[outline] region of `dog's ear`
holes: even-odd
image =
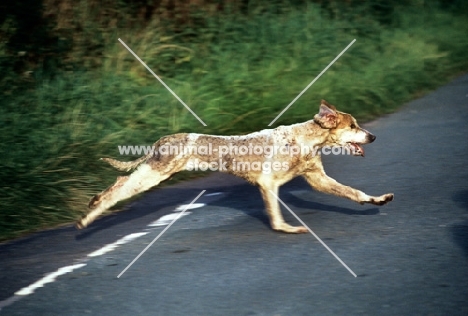
[[[327,102],[326,100],[322,99],[321,101],[321,105],[324,105],[335,111],[336,111],[336,107],[333,105]]]
[[[322,128],[327,129],[331,129],[336,127],[337,125],[338,116],[336,112],[336,108],[335,107],[324,100],[322,100],[321,103],[319,113],[314,116],[314,122],[321,126]]]

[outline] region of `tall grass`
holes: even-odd
[[[198,22],[181,30],[169,27],[160,21],[134,29],[124,28],[95,33],[104,36],[102,54],[92,67],[58,72],[53,76],[36,77],[39,83],[33,88],[8,96],[0,102],[0,153],[2,157],[0,205],[0,239],[6,239],[39,229],[73,221],[86,211],[87,200],[112,182],[117,173],[97,160],[105,155],[127,160],[133,157],[118,157],[117,145],[150,145],[162,135],[183,131],[224,134],[240,134],[266,128],[268,123],[345,47],[356,37],[357,42],[277,121],[277,125],[309,120],[316,113],[320,98],[324,98],[361,119],[369,119],[394,110],[403,102],[446,81],[455,73],[467,69],[468,27],[465,16],[457,16],[438,8],[410,7],[394,12],[392,24],[383,25],[371,15],[354,11],[343,14],[340,18],[330,17],[313,3],[300,7],[286,7],[279,13],[260,7],[246,15],[238,14],[193,18]],[[204,128],[116,39],[121,38],[188,104],[208,126]],[[85,31],[92,36],[94,25]]]

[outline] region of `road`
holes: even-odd
[[[366,146],[366,157],[326,156],[324,162],[327,173],[339,181],[374,195],[395,192],[395,200],[384,207],[364,205],[315,192],[299,177],[281,188],[280,197],[356,274],[356,278],[310,234],[291,235],[274,232],[269,228],[258,189],[240,179],[224,174],[215,173],[205,178],[154,190],[127,206],[127,210],[102,218],[83,231],[69,227],[43,232],[0,246],[0,315],[388,315],[468,315],[468,75],[464,75],[432,93],[403,106],[399,111],[364,125],[378,137],[374,143]],[[176,208],[193,200],[203,190],[208,190],[191,210],[172,225],[121,277],[117,277],[157,236],[174,216]],[[284,207],[283,212],[288,222],[297,223]],[[44,278],[48,273],[63,272],[69,273]],[[163,226],[147,226],[156,222]]]

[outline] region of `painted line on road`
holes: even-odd
[[[152,227],[165,226],[171,223],[171,221],[172,221],[179,216],[179,213],[170,213],[172,214],[165,215],[160,218],[157,220],[147,225],[147,226]],[[191,204],[187,204],[181,205],[175,208],[173,212],[179,212],[184,211],[183,216],[185,216],[191,214],[191,212],[185,212],[184,210],[200,208],[206,205],[205,203],[195,203]]]
[[[86,266],[89,259],[103,255],[114,250],[118,247],[132,241],[149,233],[148,230],[144,232],[134,233],[125,236],[112,243],[106,245],[88,254],[85,258],[80,260],[80,263],[59,268],[57,271],[47,274],[42,278],[31,284],[15,292],[14,295],[0,302],[0,310],[5,307],[10,305],[28,295],[33,294],[35,290],[49,283],[56,281],[59,276],[66,274]],[[205,203],[193,203],[195,199],[192,203],[180,205],[174,209],[174,213],[166,215],[147,226],[162,226],[170,224],[170,221],[182,216],[191,214],[185,210],[199,208],[205,206]],[[207,196],[214,196],[224,194],[221,192],[215,192],[205,195]]]
[[[112,251],[119,246],[125,244],[142,236],[148,234],[148,232],[139,232],[141,233],[136,233],[130,234],[120,239],[113,243],[106,245],[103,247],[87,255],[87,257],[94,257],[102,255],[108,252]]]
[[[220,192],[212,192],[214,193],[210,193],[205,195],[206,197],[211,196],[221,195],[224,193]]]
[[[47,284],[54,282],[62,275],[69,273],[73,271],[84,267],[87,265],[86,261],[90,258],[100,256],[113,250],[119,246],[130,242],[144,235],[148,234],[148,232],[141,232],[127,235],[113,243],[108,244],[93,252],[87,255],[87,258],[80,260],[83,262],[76,264],[67,266],[59,268],[57,271],[47,274],[42,278],[31,284],[15,292],[14,296],[10,297],[6,300],[0,301],[0,310],[5,307],[10,305],[17,301],[23,297],[30,295],[34,293],[36,289],[43,287]]]
[[[77,264],[64,267],[60,268],[56,271],[47,275],[34,283],[16,292],[15,291],[15,295],[24,296],[34,293],[35,290],[40,287],[43,287],[45,284],[55,282],[56,278],[64,274],[69,273],[76,269],[82,268],[83,267],[87,265],[84,263],[79,263],[81,264]]]
[[[189,209],[193,209],[202,207],[206,205],[205,203],[195,203],[191,204],[187,204],[178,206],[175,210],[176,212],[178,211],[182,211],[186,209],[189,210]]]
[[[171,214],[165,215],[163,216],[159,219],[149,224],[148,226],[151,227],[165,226],[171,223],[171,221],[172,221],[180,217],[180,213],[173,213]],[[191,212],[184,212],[183,216],[185,216],[191,214]]]

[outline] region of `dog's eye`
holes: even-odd
[[[350,126],[351,129],[355,129],[356,127],[356,126],[353,122]]]

